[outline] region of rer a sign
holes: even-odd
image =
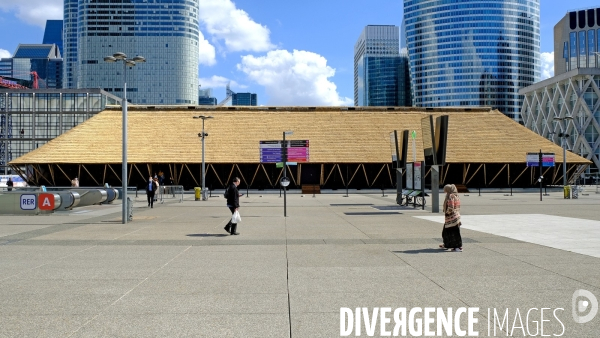
[[[55,203],[54,194],[42,193],[44,194],[39,194],[39,197],[38,202],[39,200],[38,206],[40,210],[47,210],[51,211],[55,209]]]

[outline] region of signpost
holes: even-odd
[[[555,153],[543,153],[542,153],[541,149],[539,153],[526,153],[526,161],[527,167],[540,167],[540,172],[538,180],[540,184],[540,201],[542,201],[543,191],[542,193],[543,187],[543,167],[553,167],[555,164]]]
[[[260,163],[274,163],[283,162],[283,148],[284,141],[280,140],[273,140],[271,141],[260,141],[259,147],[260,149]],[[287,154],[287,161],[294,162],[309,162],[309,140],[292,140],[290,141],[285,141]]]

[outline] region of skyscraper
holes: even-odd
[[[518,120],[523,97],[518,94],[518,89],[530,85],[540,78],[540,0],[448,0],[435,2],[427,0],[405,0],[403,24],[405,28],[404,37],[410,61],[410,71],[415,105],[421,107],[466,106],[490,106],[499,110],[511,118]]]
[[[257,106],[257,94],[253,93],[233,93],[232,96],[232,101],[231,105],[234,106]]]
[[[100,88],[121,97],[123,89],[123,67],[104,62],[103,58],[116,52],[123,52],[129,57],[144,56],[147,62],[127,70],[127,97],[130,102],[144,104],[196,104],[198,100],[198,57],[199,27],[198,14],[199,0],[65,0],[65,28],[66,78],[72,77],[71,86],[78,88]]]
[[[571,70],[578,68],[591,68],[598,67],[600,64],[598,55],[600,43],[600,8],[591,8],[580,10],[568,12],[554,27],[554,75],[556,76]]]
[[[12,58],[7,58],[0,60],[0,76],[10,77],[14,79],[24,81],[23,84],[29,87],[33,87],[34,79],[37,83],[39,88],[62,88],[62,72],[63,60],[56,44],[20,44]]]
[[[78,10],[79,0],[64,0],[63,34],[63,57],[64,61],[63,74],[63,88],[77,88],[77,63],[78,19],[79,19]]]
[[[47,20],[42,44],[56,44],[59,50],[61,55],[63,55],[63,20]]]
[[[410,106],[410,89],[406,88],[408,76],[406,55],[401,56],[399,52],[399,27],[390,25],[369,25],[364,28],[354,48],[354,100],[355,106]]]

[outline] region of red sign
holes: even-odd
[[[40,194],[39,195],[38,201],[38,206],[40,210],[54,210],[55,208],[55,199],[54,194],[42,193]]]

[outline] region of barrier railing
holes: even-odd
[[[158,201],[162,204],[166,200],[173,199],[178,200],[179,203],[183,202],[183,196],[184,190],[182,185],[165,185],[159,186],[158,197]]]

